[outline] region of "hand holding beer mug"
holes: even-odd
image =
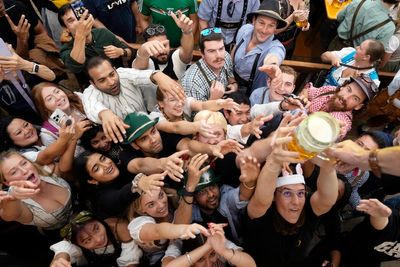
[[[298,9],[293,12],[294,19],[294,23],[295,21],[297,27],[302,29],[302,31],[307,31],[309,28],[308,15],[309,17],[309,10],[305,9]]]
[[[334,144],[338,137],[340,133],[340,126],[337,120],[328,113],[324,112],[315,112],[302,121],[296,128],[294,132],[292,141],[287,144],[288,150],[299,152],[300,155],[299,158],[304,160],[312,158]]]

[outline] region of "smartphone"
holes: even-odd
[[[0,40],[0,56],[2,56],[11,57],[12,55],[12,54],[8,46],[1,37]]]
[[[54,123],[60,127],[65,124],[67,126],[71,125],[72,123],[72,121],[66,113],[59,109],[56,109],[50,116],[50,120],[54,122]]]
[[[71,7],[74,13],[74,14],[78,20],[79,20],[81,16],[82,16],[86,9],[82,0],[77,0],[70,3],[70,5]]]

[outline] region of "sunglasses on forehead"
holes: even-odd
[[[222,32],[221,28],[217,27],[213,27],[215,28],[208,28],[204,29],[200,32],[201,36],[208,36],[213,33],[221,34]]]
[[[152,36],[153,36],[157,34],[161,34],[165,33],[165,27],[162,25],[155,25],[153,26],[149,26],[145,31],[147,35]]]

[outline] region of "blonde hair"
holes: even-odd
[[[15,150],[10,149],[10,150],[0,153],[0,182],[2,185],[5,181],[4,173],[2,172],[1,171],[1,166],[5,160],[9,158],[14,155],[17,155],[22,157],[23,158],[24,158],[34,165],[34,166],[40,175],[44,176],[48,176],[52,174],[48,172],[43,169],[43,167],[38,164],[31,161]]]
[[[204,120],[209,124],[215,124],[221,127],[225,132],[226,134],[227,130],[227,122],[225,118],[222,113],[218,112],[215,112],[207,110],[202,110],[196,114],[193,120],[194,122],[202,120]]]

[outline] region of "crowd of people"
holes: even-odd
[[[292,59],[298,35],[317,26],[313,18],[321,13],[321,2],[314,0],[171,0],[116,0],[48,1],[0,0],[0,266],[125,266],[237,266],[241,267],[262,266],[400,266],[400,129],[400,83],[399,0],[353,0],[338,13],[335,34],[327,39],[323,31],[320,36],[330,42],[320,60],[333,66],[328,72],[298,88],[299,72],[283,64],[284,59]],[[314,114],[327,114],[337,128],[337,138],[322,152],[304,156],[307,150],[297,139],[302,126]],[[388,87],[383,89],[379,74],[381,69],[397,73]],[[317,136],[323,125],[306,128],[309,136]],[[201,57],[197,62],[192,58],[198,46]]]

